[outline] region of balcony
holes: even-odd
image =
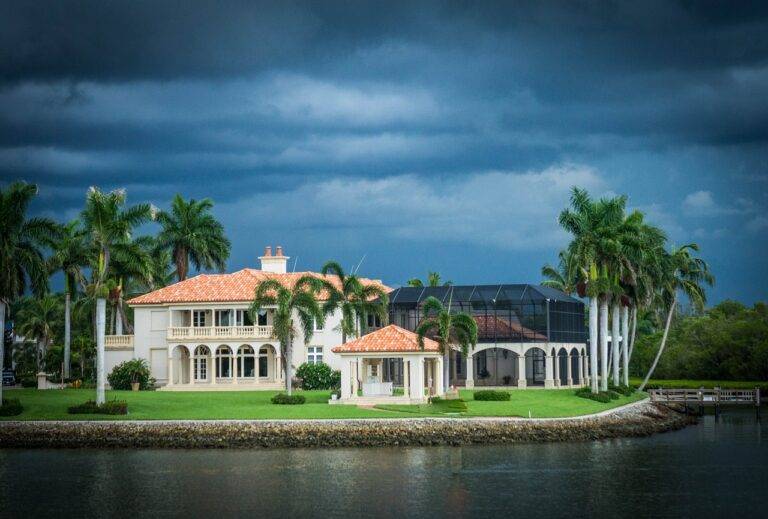
[[[214,326],[212,327],[169,327],[167,333],[167,337],[168,341],[183,342],[190,340],[244,339],[274,339],[273,326]]]
[[[133,348],[134,344],[134,335],[105,335],[105,349],[128,349]]]

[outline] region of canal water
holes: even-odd
[[[704,417],[699,425],[653,437],[577,443],[458,447],[268,450],[0,450],[0,516],[5,517],[281,517],[525,517],[768,517],[768,416],[757,422],[752,411],[725,411],[717,423],[712,415]]]

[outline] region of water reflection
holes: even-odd
[[[648,438],[562,444],[412,448],[289,450],[109,450],[0,451],[0,513],[3,517],[40,516],[129,516],[142,509],[152,516],[302,516],[346,517],[411,516],[450,517],[486,514],[534,517],[604,515],[672,517],[761,516],[768,503],[765,469],[768,464],[768,447],[763,441],[766,425],[747,412],[726,412],[717,424],[712,416],[705,417],[700,426]]]

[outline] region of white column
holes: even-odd
[[[601,296],[599,314],[600,326],[600,387],[601,391],[607,391],[608,387],[608,344],[607,340],[608,320],[608,305],[606,296]]]
[[[585,385],[584,376],[584,372],[583,367],[584,359],[580,353],[578,355],[578,364],[577,368],[579,384],[580,386],[584,386]]]
[[[352,365],[352,397],[357,399],[359,387],[359,375],[360,359],[357,357]]]
[[[167,386],[173,386],[174,384],[173,362],[174,362],[173,356],[172,355],[168,357],[167,380]]]
[[[545,387],[550,388],[554,387],[553,371],[553,358],[550,354],[545,354]]]
[[[351,376],[351,362],[346,359],[342,362],[341,385],[341,399],[349,399],[352,393],[351,389],[352,385]]]
[[[466,360],[466,366],[467,374],[465,384],[465,388],[474,388],[474,370],[475,372],[474,354],[470,351]]]
[[[554,384],[556,388],[561,385],[560,367],[559,356],[559,352],[556,352],[553,358],[554,376]]]
[[[194,383],[196,377],[194,361],[194,356],[192,353],[189,357],[189,383],[190,385]]]
[[[442,356],[433,360],[435,368],[435,395],[441,396],[445,394],[444,387],[443,379],[444,375],[444,365],[443,367],[444,360]]]
[[[212,385],[216,385],[217,371],[218,366],[217,365],[217,356],[214,349],[211,349],[211,366],[209,366],[209,370],[208,374]]]
[[[410,397],[414,400],[423,400],[424,388],[424,369],[423,358],[419,357],[415,357],[411,360],[410,367]]]
[[[573,385],[572,372],[572,360],[571,355],[569,352],[566,358],[567,362],[566,367],[566,382],[569,387]]]
[[[630,334],[628,326],[629,318],[629,308],[625,306],[622,306],[622,314],[621,333],[622,339],[621,343],[622,357],[622,385],[629,385],[628,361],[629,363],[628,350],[629,334]]]
[[[233,354],[230,361],[231,365],[230,370],[231,368],[232,381],[233,385],[238,385],[238,374],[240,366],[238,361],[237,350],[233,348]],[[256,370],[257,368],[258,356],[254,358],[255,365]],[[258,380],[258,377],[255,378]]]
[[[404,392],[404,396],[410,398],[410,361],[403,357],[403,376]]]
[[[527,386],[526,361],[526,357],[524,353],[519,355],[517,360],[518,364],[518,375],[517,388],[526,388]]]

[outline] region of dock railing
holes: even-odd
[[[701,413],[705,406],[714,406],[716,415],[719,415],[720,405],[749,405],[754,406],[759,417],[761,401],[760,388],[750,389],[738,389],[702,388],[696,389],[670,389],[666,388],[650,389],[649,394],[651,401],[655,403],[678,404],[698,406]]]

